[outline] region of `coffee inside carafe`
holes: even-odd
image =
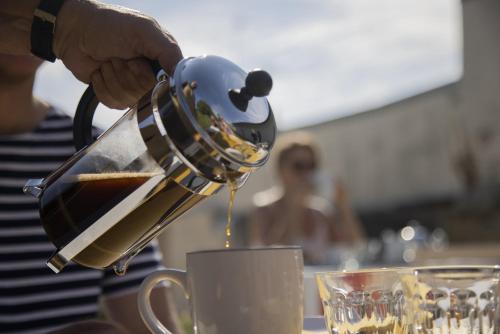
[[[117,204],[153,177],[161,174],[155,173],[123,172],[121,173],[83,174],[60,178],[46,190],[40,204],[40,212],[44,228],[51,241],[58,247],[62,247],[77,236]],[[139,235],[144,235],[159,223],[173,220],[206,196],[195,194],[169,178],[163,178],[154,188],[148,198],[136,199],[140,205],[132,211],[75,257],[73,261],[86,266],[96,268],[103,268],[111,265],[121,258],[134,243]]]
[[[46,194],[41,200],[41,207],[40,212],[42,220],[51,240],[56,246],[61,247],[74,238],[74,232],[79,233],[95,221],[114,205],[118,203],[150,178],[153,173],[105,173],[101,174],[83,174],[66,177],[47,189]],[[58,222],[66,222],[62,224]]]

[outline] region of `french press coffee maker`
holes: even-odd
[[[155,64],[158,82],[155,87],[94,142],[92,134],[92,119],[98,102],[90,86],[78,104],[74,122],[74,139],[78,152],[45,179],[29,180],[24,191],[38,198],[41,218],[44,229],[57,250],[47,263],[54,272],[60,272],[70,260],[90,268],[122,267],[171,222],[198,203],[216,193],[229,181],[242,186],[250,173],[264,164],[267,160],[276,135],[276,128],[272,110],[266,98],[272,86],[272,79],[265,71],[257,70],[248,73],[230,61],[217,56],[203,56],[183,59],[177,65],[171,78]]]

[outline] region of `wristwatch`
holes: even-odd
[[[31,52],[36,56],[51,62],[55,62],[56,58],[52,46],[55,32],[57,16],[65,0],[41,0],[38,6],[34,11],[33,20],[31,28]]]

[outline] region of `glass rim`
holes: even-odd
[[[435,273],[443,272],[462,271],[474,272],[475,271],[480,272],[482,271],[494,273],[500,273],[500,265],[445,265],[441,266],[437,265],[433,266],[398,267],[367,268],[352,270],[314,272],[315,277],[324,277],[328,276],[333,277],[342,277],[350,275],[363,274],[380,274],[392,272],[398,274],[402,274]]]
[[[334,277],[340,277],[359,274],[377,274],[390,273],[394,273],[398,274],[401,270],[406,269],[411,269],[407,267],[383,267],[381,268],[366,268],[353,270],[331,271],[316,272],[313,274],[317,277],[323,277],[327,276]]]
[[[423,266],[407,268],[404,274],[413,274],[417,275],[420,273],[424,274],[425,273],[431,274],[434,273],[457,272],[479,272],[500,273],[500,265],[445,265],[443,266]]]

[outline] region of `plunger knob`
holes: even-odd
[[[245,80],[245,86],[238,90],[233,89],[229,92],[229,96],[234,105],[241,111],[246,111],[248,106],[248,102],[254,97],[263,97],[269,95],[272,88],[273,82],[271,76],[264,70],[257,69],[248,73],[248,74]]]

